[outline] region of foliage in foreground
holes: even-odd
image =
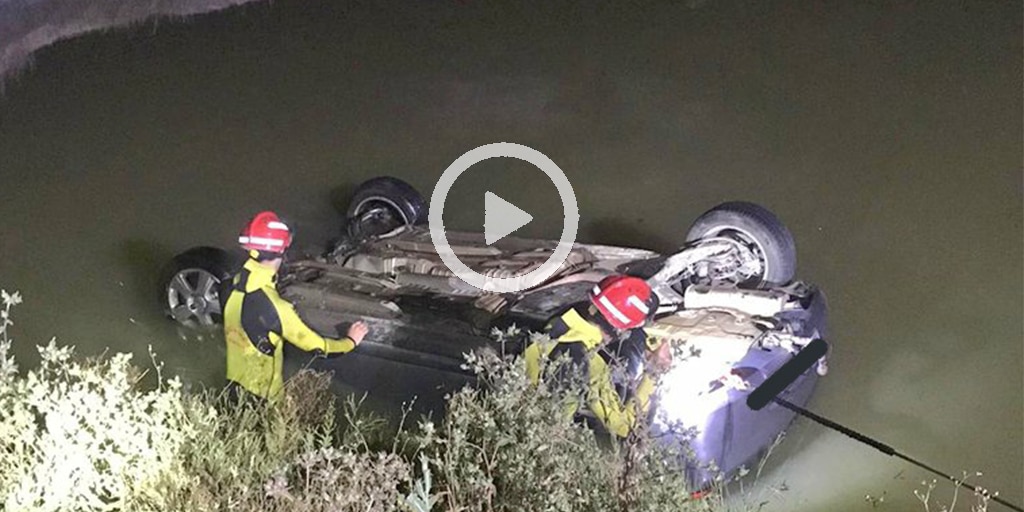
[[[20,295],[3,292],[0,313],[0,508],[12,511],[158,511],[363,511],[367,510],[596,511],[726,511],[723,485],[703,501],[690,499],[683,477],[685,446],[666,445],[641,432],[621,443],[609,443],[564,415],[564,396],[547,387],[530,385],[520,364],[489,355],[468,358],[487,391],[466,388],[450,396],[445,420],[439,424],[423,420],[412,430],[392,427],[359,412],[359,403],[350,399],[340,408],[328,388],[329,376],[303,371],[289,382],[282,399],[268,406],[248,399],[237,402],[209,392],[187,395],[177,379],[163,380],[156,365],[156,385],[144,385],[144,374],[131,365],[127,354],[82,361],[73,357],[73,349],[50,343],[40,348],[41,366],[24,374],[18,371],[7,332],[10,309],[21,301]],[[759,509],[757,497],[743,490],[739,510]],[[920,497],[927,510],[953,510],[931,503],[930,489]],[[971,510],[985,511],[985,500]]]
[[[304,371],[291,380],[282,399],[268,405],[245,399],[236,402],[212,393],[185,394],[178,379],[162,379],[159,365],[150,385],[125,353],[91,360],[75,359],[72,347],[40,346],[41,367],[22,373],[10,353],[9,310],[21,297],[5,293],[0,358],[0,503],[5,510],[55,511],[60,510],[286,510],[290,511],[351,510],[612,510],[712,510],[712,501],[693,502],[686,492],[679,456],[640,435],[621,446],[602,446],[601,439],[563,414],[564,398],[544,386],[530,386],[521,365],[493,355],[469,360],[489,390],[464,389],[450,396],[445,420],[439,424],[424,419],[411,429],[397,429],[360,413],[358,403],[351,399],[339,408],[328,388],[329,376]]]
[[[621,510],[625,511],[664,510],[715,510],[712,500],[696,501],[690,498],[685,480],[684,448],[663,444],[642,433],[631,437],[622,443],[603,442],[600,436],[572,421],[565,413],[564,397],[545,386],[531,385],[519,365],[506,364],[494,355],[470,355],[469,363],[484,383],[483,389],[465,389],[450,398],[447,419],[439,429],[428,423],[419,425],[417,443],[440,487],[439,498],[445,510]]]

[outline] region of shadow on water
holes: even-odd
[[[345,182],[330,189],[328,199],[331,206],[340,216],[344,217],[347,213],[349,203],[357,188],[360,182]]]
[[[125,284],[130,295],[142,303],[152,302],[159,304],[158,300],[162,298],[163,290],[161,290],[159,281],[165,267],[175,254],[169,247],[154,241],[135,238],[123,240],[115,249],[118,261],[122,268],[128,272],[128,279]],[[150,311],[149,307],[140,311]],[[154,319],[157,316],[154,309]]]
[[[603,217],[595,220],[589,220],[582,223],[580,230],[580,240],[607,245],[640,248],[666,253],[673,251],[682,245],[684,237],[681,233],[679,240],[672,240],[657,231],[643,227],[644,219],[631,220],[623,218],[609,217]]]

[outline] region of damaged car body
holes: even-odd
[[[358,350],[339,358],[315,358],[311,367],[332,372],[345,388],[369,392],[397,403],[415,398],[429,408],[442,402],[444,395],[476,380],[463,366],[465,353],[497,349],[492,330],[513,326],[536,331],[567,308],[587,300],[589,290],[607,274],[622,273],[646,279],[659,298],[658,310],[644,331],[671,344],[678,357],[662,379],[652,411],[652,428],[673,435],[681,427],[697,433],[689,443],[697,458],[689,477],[695,490],[707,485],[715,475],[709,465],[730,475],[762,454],[790,424],[795,413],[773,404],[755,412],[746,405],[747,395],[812,340],[825,337],[827,310],[824,294],[814,286],[795,279],[795,246],[788,230],[771,212],[753,203],[725,202],[705,212],[692,225],[681,248],[673,254],[661,254],[644,249],[577,243],[559,269],[541,285],[512,294],[488,293],[463,282],[446,267],[435,250],[426,223],[426,205],[417,190],[396,178],[380,177],[361,184],[348,207],[344,238],[323,255],[288,262],[282,270],[277,288],[311,327],[326,336],[337,336],[347,324],[362,319],[370,325],[370,334]],[[166,268],[161,286],[161,305],[171,318],[186,326],[216,326],[220,321],[220,290],[230,277],[237,259],[221,249],[198,247],[178,255]],[[557,245],[556,241],[506,237],[488,246],[482,233],[446,232],[452,251],[471,269],[492,279],[524,275],[544,263]],[[817,381],[828,370],[823,358],[785,390],[781,397],[799,406],[807,403]],[[309,360],[293,350],[285,355],[290,360]]]

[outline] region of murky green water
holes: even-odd
[[[435,5],[361,4],[277,1],[203,18],[81,38],[46,51],[0,102],[0,286],[21,290],[27,302],[15,312],[19,355],[30,361],[30,344],[56,336],[90,354],[107,347],[144,354],[150,343],[170,366],[192,379],[212,379],[221,372],[222,352],[197,340],[184,341],[156,312],[153,284],[158,267],[176,252],[197,244],[229,245],[250,213],[266,207],[285,212],[299,228],[298,245],[317,246],[338,226],[336,209],[356,182],[381,173],[401,176],[428,193],[443,169],[465,151],[496,140],[522,143],[546,153],[564,169],[576,188],[583,220],[580,239],[667,249],[681,241],[690,220],[720,201],[742,197],[776,210],[797,237],[800,276],[821,285],[830,295],[833,364],[812,404],[815,410],[941,468],[985,471],[984,483],[1017,502],[1024,501],[1022,198],[1021,4],[1014,2],[933,2],[895,7],[795,2],[711,2],[694,10],[681,5],[650,9]],[[919,510],[911,491],[927,475],[818,426],[799,423],[764,480],[788,485],[773,510],[871,510],[863,496],[886,494],[881,510]],[[489,163],[471,171],[446,205],[446,220],[455,227],[479,228],[485,188],[534,214],[525,235],[555,237],[560,230],[560,205],[540,172],[525,167]]]

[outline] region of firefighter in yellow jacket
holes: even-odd
[[[266,399],[275,397],[283,387],[283,342],[287,341],[303,350],[325,355],[350,352],[360,343],[369,330],[364,322],[355,322],[348,330],[346,339],[324,338],[305,324],[291,305],[278,294],[276,287],[277,273],[281,265],[284,253],[292,241],[291,230],[272,212],[266,211],[255,215],[240,237],[238,242],[249,251],[249,258],[233,280],[230,293],[224,305],[224,324],[227,349],[227,377],[230,388],[240,387],[256,396]]]
[[[639,278],[617,275],[605,278],[592,289],[589,303],[569,310],[547,326],[551,342],[536,342],[527,347],[524,353],[529,378],[536,383],[543,377],[557,382],[566,380],[566,366],[555,366],[555,372],[544,372],[546,363],[566,356],[572,364],[568,367],[578,372],[586,391],[583,404],[573,401],[568,412],[584,418],[591,415],[611,433],[624,438],[648,412],[651,396],[655,389],[655,375],[672,364],[668,343],[655,344],[645,336],[641,328],[657,307],[657,299],[647,283]],[[579,411],[581,404],[587,411]]]

